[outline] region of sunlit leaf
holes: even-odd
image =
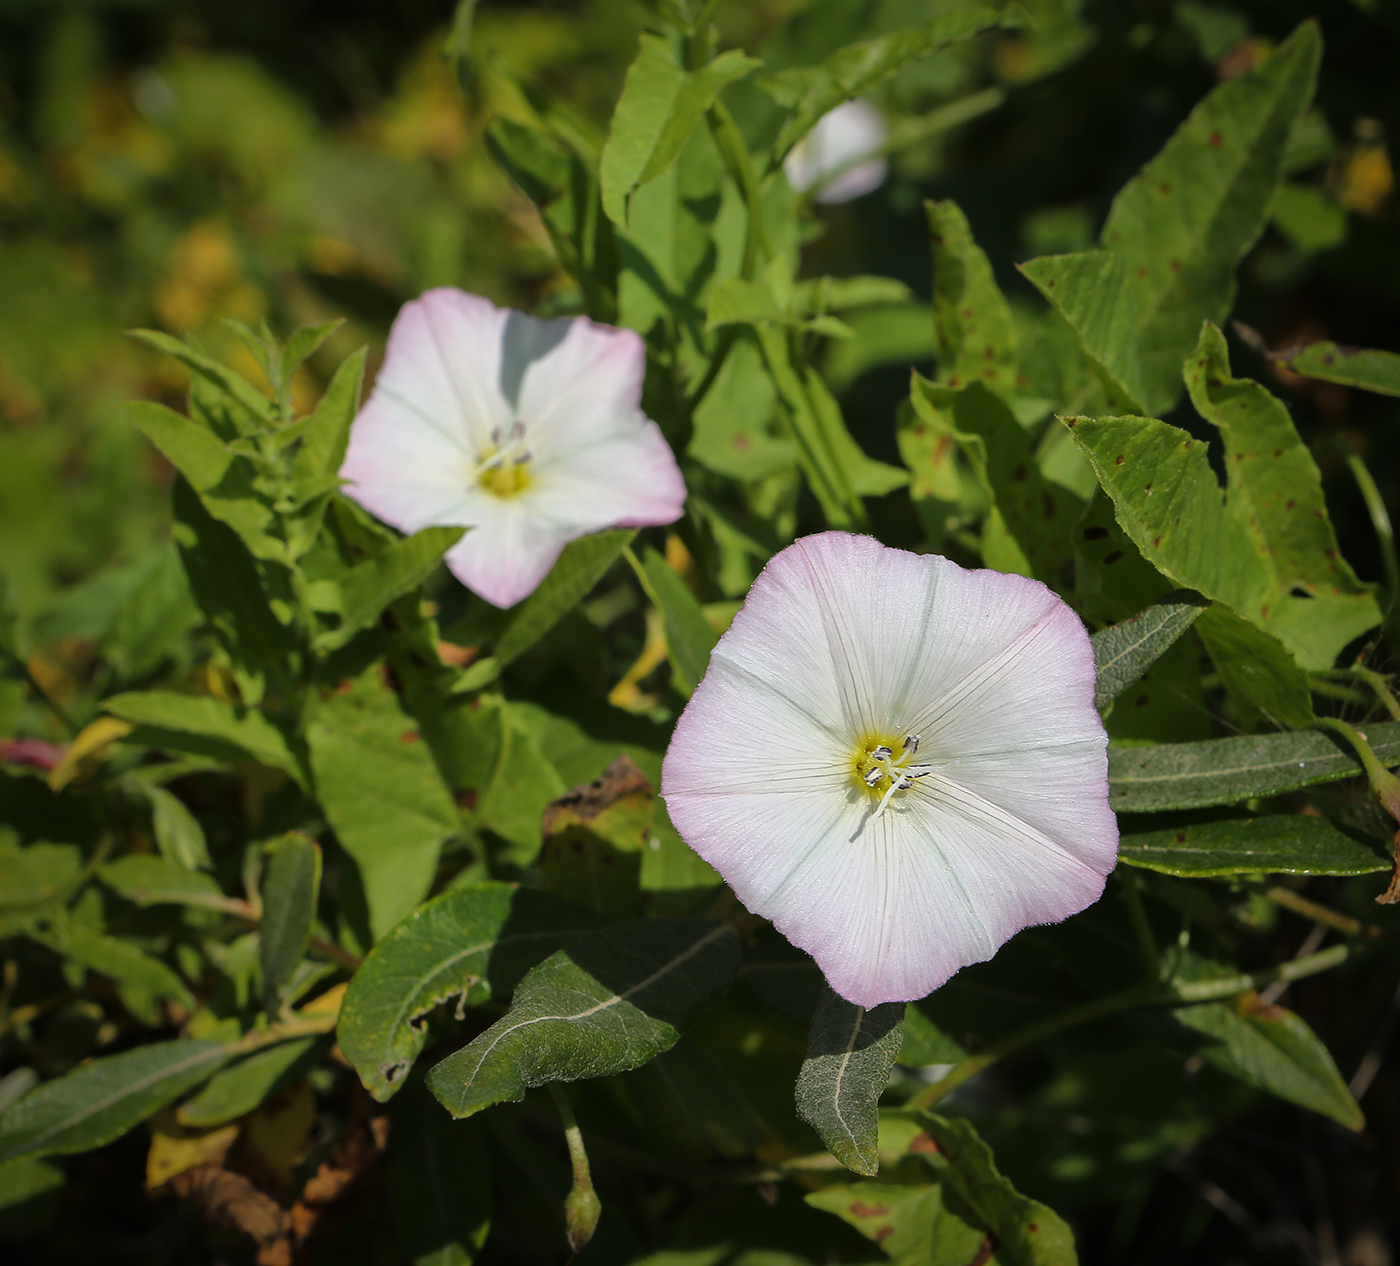
[[[1118,194],[1100,236],[1100,249],[1082,254],[1042,257],[1023,264],[1023,272],[1067,320],[1106,379],[1114,409],[1135,413],[1166,413],[1180,397],[1180,365],[1196,343],[1202,320],[1223,321],[1233,305],[1237,264],[1265,227],[1292,129],[1311,97],[1322,47],[1317,25],[1308,21],[1256,68],[1223,82],[1199,104],[1166,145]]]

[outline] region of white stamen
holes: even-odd
[[[910,734],[903,740],[901,754],[896,760],[891,748],[881,744],[869,750],[866,757],[874,763],[863,778],[867,786],[873,789],[879,786],[882,779],[888,779],[889,783],[877,807],[867,821],[877,818],[884,812],[895,792],[905,790],[913,786],[915,780],[933,772],[933,765],[916,766],[909,763],[917,753],[920,741],[920,735]]]
[[[503,437],[501,427],[492,428],[491,437],[493,451],[477,465],[475,472],[477,478],[487,470],[508,465],[522,465],[532,460],[533,454],[526,441],[524,423],[517,419]]]

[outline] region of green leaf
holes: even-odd
[[[1062,587],[1062,565],[1072,552],[1071,532],[1082,510],[1076,495],[1044,478],[1035,462],[1029,434],[1016,420],[1006,403],[978,380],[957,390],[935,385],[915,373],[910,390],[915,415],[935,440],[948,437],[964,452],[994,509],[983,539],[984,562],[999,570],[1032,576],[1055,588]]]
[[[138,428],[181,474],[199,491],[206,492],[219,484],[235,459],[233,452],[204,426],[162,405],[148,401],[129,401],[125,407]]]
[[[898,1266],[966,1266],[979,1260],[986,1264],[997,1260],[990,1256],[991,1241],[970,1210],[964,1207],[954,1194],[950,1197],[941,1183],[907,1185],[873,1182],[828,1185],[803,1197],[810,1206],[836,1215],[878,1246]]]
[[[313,648],[323,654],[343,646],[359,631],[374,622],[393,601],[425,580],[441,562],[444,554],[462,538],[465,529],[458,527],[428,527],[411,536],[396,541],[343,575],[338,581],[341,597],[340,624],[314,638]]]
[[[1271,354],[1270,359],[1301,375],[1391,396],[1400,396],[1400,354],[1388,351],[1343,347],[1331,342],[1317,342],[1290,351]]]
[[[79,966],[106,976],[116,983],[123,1002],[142,1022],[153,1027],[162,1023],[163,1017],[157,1001],[164,998],[192,1010],[197,1003],[186,985],[172,968],[128,941],[105,935],[86,926],[70,921],[45,934],[31,930],[29,934]]]
[[[995,278],[986,255],[975,242],[965,216],[954,201],[925,203],[932,237],[934,274],[934,330],[939,383],[952,389],[979,381],[999,395],[1009,395],[1015,392],[1019,342],[1016,323]]]
[[[1179,367],[1195,343],[1203,320],[1223,322],[1233,304],[1236,266],[1264,228],[1280,176],[1289,135],[1311,97],[1321,51],[1317,24],[1307,21],[1260,66],[1220,84],[1196,108],[1163,149],[1119,192],[1102,231],[1099,251],[1031,259],[1021,269],[1069,323],[1106,380],[1115,410],[1157,414],[1170,410],[1180,397]]]
[[[147,1044],[120,1054],[96,1059],[59,1078],[41,1084],[0,1115],[0,1162],[24,1155],[38,1156],[86,1151],[110,1142],[206,1079],[229,1058],[228,1046],[217,1042],[182,1040]]]
[[[825,114],[845,101],[868,92],[910,62],[992,28],[1021,26],[1026,20],[1018,6],[972,4],[936,18],[924,27],[898,30],[837,50],[816,66],[781,71],[761,78],[758,84],[779,103],[792,111],[773,148],[775,161],[779,163]]]
[[[711,288],[706,311],[706,327],[712,329],[735,323],[784,322],[785,315],[770,290],[759,283],[739,277],[720,280]]]
[[[35,1235],[49,1228],[58,1210],[60,1197],[66,1178],[62,1168],[45,1160],[32,1157],[23,1157],[0,1164],[0,1239],[8,1240]]]
[[[1119,858],[1123,863],[1178,876],[1201,876],[1260,873],[1356,875],[1391,870],[1391,853],[1376,842],[1344,832],[1325,819],[1307,814],[1290,814],[1202,823],[1162,830],[1124,835],[1120,841]]]
[[[492,1190],[488,1145],[475,1123],[455,1121],[446,1115],[419,1084],[396,1101],[392,1114],[386,1181],[395,1230],[396,1259],[417,1266],[469,1266],[481,1249],[491,1226]]]
[[[724,87],[748,75],[761,64],[737,49],[728,50],[697,71],[687,72],[674,63],[669,40],[655,34],[642,33],[638,56],[629,68],[623,90],[615,110],[601,160],[600,179],[604,209],[611,220],[620,227],[627,227],[629,199],[635,190],[665,173],[677,158],[694,128]]]
[[[909,1115],[900,1172],[907,1180],[901,1184],[865,1182],[827,1187],[806,1197],[808,1204],[835,1214],[880,1246],[898,1266],[967,1266],[975,1261],[1003,1266],[1076,1266],[1073,1232],[1056,1213],[1045,1205],[1021,1195],[996,1168],[991,1152],[968,1121],[921,1112]]]
[[[1148,812],[1226,805],[1362,774],[1360,764],[1345,746],[1329,735],[1301,732],[1220,739],[1210,741],[1109,749],[1110,803],[1119,812]],[[1365,733],[1380,762],[1387,765],[1400,764],[1400,723],[1367,725]]]
[[[793,441],[770,433],[777,409],[776,389],[752,340],[738,339],[724,362],[715,381],[694,412],[694,430],[686,453],[714,472],[739,480],[755,481],[795,466],[799,458]]]
[[[196,375],[240,407],[254,424],[268,424],[274,419],[274,403],[241,375],[212,359],[188,344],[161,332],[143,329],[131,330],[131,335],[139,341],[178,360]]]
[[[317,797],[341,844],[356,862],[366,894],[372,935],[378,940],[426,895],[432,883],[442,842],[460,828],[459,814],[416,724],[384,682],[377,666],[372,666],[359,677],[315,698],[305,727]]]
[[[295,329],[288,338],[282,350],[278,363],[281,382],[289,393],[294,374],[345,322],[345,318],[335,318],[328,321],[303,324]]]
[[[858,1007],[826,988],[809,1028],[807,1051],[795,1088],[797,1115],[815,1129],[830,1152],[846,1167],[869,1177],[879,1172],[878,1139],[878,1101],[884,1092],[902,1040],[904,1003],[888,1003],[872,1008]]]
[[[539,586],[516,609],[497,641],[493,658],[501,669],[533,646],[590,592],[637,534],[634,529],[616,529],[592,534],[569,543]]]
[[[0,911],[19,910],[25,907],[40,907],[72,888],[82,869],[82,854],[75,845],[39,842],[23,847],[5,832],[0,834]]]
[[[97,873],[104,884],[128,900],[142,906],[161,904],[186,904],[218,909],[228,909],[231,903],[212,876],[202,871],[188,869],[166,857],[149,854],[129,854],[102,866]]]
[[[1272,728],[1306,729],[1315,722],[1309,679],[1280,640],[1217,604],[1206,611],[1195,626],[1246,729],[1259,728],[1257,722],[1260,717]]]
[[[162,787],[148,786],[144,792],[152,806],[153,828],[157,845],[163,857],[179,866],[191,871],[209,867],[211,862],[203,829],[190,811],[178,797]]]
[[[231,1066],[215,1073],[200,1091],[176,1109],[176,1118],[181,1125],[193,1129],[213,1128],[246,1115],[276,1094],[299,1081],[318,1064],[327,1052],[329,1044],[324,1038],[307,1037],[278,1043],[254,1052]]]
[[[160,735],[189,735],[214,741],[265,765],[285,771],[301,784],[304,776],[281,731],[260,711],[254,708],[241,708],[210,696],[181,694],[171,691],[118,693],[102,702],[104,710],[149,732],[148,740],[152,740]],[[208,749],[192,748],[198,754]],[[147,741],[150,746],[160,745],[156,741]]]
[[[1263,1002],[1257,994],[1246,993],[1233,1003],[1211,1003],[1179,1008],[1172,1013],[1178,1022],[1211,1040],[1200,1052],[1207,1061],[1241,1081],[1327,1117],[1355,1132],[1364,1128],[1364,1116],[1324,1044],[1302,1018],[1288,1009]]]
[[[1202,334],[1203,353],[1187,369],[1199,409],[1222,428],[1229,491],[1223,494],[1207,458],[1207,444],[1164,422],[1143,418],[1071,419],[1066,423],[1114,503],[1118,522],[1147,560],[1173,582],[1217,600],[1279,639],[1306,669],[1328,668],[1347,643],[1380,621],[1375,599],[1342,559],[1322,499],[1320,479],[1283,406],[1256,383],[1225,377],[1222,336],[1210,326]]]
[[[1328,250],[1340,245],[1347,237],[1349,226],[1347,210],[1326,190],[1319,187],[1294,183],[1284,183],[1277,188],[1270,210],[1273,224],[1300,249],[1308,252]]]
[[[262,880],[263,915],[259,927],[259,950],[265,1005],[269,1013],[276,1014],[284,1002],[289,984],[306,953],[320,890],[322,860],[320,847],[307,835],[291,831],[273,846]]]
[[[1197,595],[1184,592],[1174,595],[1131,618],[1102,630],[1091,638],[1096,666],[1096,706],[1101,710],[1129,686],[1142,677],[1161,656],[1200,616],[1206,605]]]
[[[666,631],[668,650],[677,687],[688,696],[698,684],[705,672],[718,635],[707,620],[699,603],[680,576],[655,550],[648,548],[642,557],[639,576],[653,604],[662,616]]]
[[[177,477],[171,494],[175,521],[172,530],[195,599],[211,629],[231,657],[245,701],[256,703],[267,683],[281,684],[288,673],[288,663],[296,653],[295,637],[272,613],[260,568],[243,539],[225,523],[215,519],[188,481]]]
[[[1020,1194],[996,1167],[992,1152],[968,1121],[922,1112],[916,1118],[937,1144],[939,1156],[947,1163],[945,1182],[953,1187],[994,1236],[997,1260],[1008,1266],[1070,1266],[1077,1261],[1073,1235],[1067,1224],[1047,1206]]]
[[[598,917],[581,907],[537,890],[500,883],[486,883],[447,891],[412,912],[373,948],[352,980],[340,1010],[337,1029],[339,1045],[372,1095],[382,1103],[395,1094],[426,1040],[426,1015],[439,1005],[456,1000],[459,1011],[511,993],[527,970],[575,937],[598,926]]]
[[[731,926],[702,919],[642,919],[620,924],[580,939],[531,970],[522,981],[506,1015],[460,1051],[437,1064],[428,1075],[428,1087],[454,1116],[469,1116],[499,1102],[521,1100],[529,1088],[555,1082],[611,1075],[637,1067],[674,1044],[686,1026],[730,987],[740,964],[739,938]]]
[[[304,430],[293,464],[292,474],[295,482],[308,483],[318,478],[335,475],[342,464],[348,441],[350,426],[358,410],[365,369],[366,352],[362,349],[350,356],[341,364],[323,393]]]

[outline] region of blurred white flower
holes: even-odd
[[[639,335],[582,318],[542,320],[452,288],[439,288],[405,305],[396,318],[374,390],[353,424],[342,472],[347,494],[385,522],[409,534],[430,525],[459,525],[471,528],[445,559],[461,582],[497,606],[513,606],[536,588],[568,541],[609,527],[659,525],[678,519],[687,493],[676,460],[658,427],[639,410],[646,351]]]
[[[670,816],[685,840],[722,874],[745,905],[814,957],[835,991],[860,1006],[921,998],[969,963],[985,960],[1022,927],[1060,920],[1097,900],[1116,859],[1118,827],[1108,804],[1106,736],[1094,704],[1095,668],[1089,638],[1073,611],[1040,582],[886,547],[869,537],[831,532],[799,540],[771,560],[713,654],[707,673],[679,721],[663,767],[662,791]]]
[[[815,200],[822,203],[836,203],[852,200],[876,189],[884,182],[888,170],[886,160],[878,154],[888,135],[888,127],[883,115],[873,106],[861,99],[853,99],[829,111],[790,152],[784,162],[784,170],[792,187],[800,193],[817,186]]]

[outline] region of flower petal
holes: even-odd
[[[615,435],[564,455],[541,458],[532,467],[536,483],[528,492],[531,510],[574,536],[614,526],[634,527],[670,524],[682,515],[687,489],[669,445],[654,422],[644,420],[630,435]]]
[[[501,498],[478,492],[471,497],[469,517],[474,526],[444,557],[448,568],[463,584],[499,608],[509,607],[523,600],[540,584],[572,536],[531,513],[524,497]]]
[[[542,460],[565,456],[574,450],[608,438],[635,435],[646,422],[639,405],[645,368],[645,346],[634,331],[603,326],[581,317],[568,322],[561,339],[557,328],[534,332],[530,327],[558,327],[556,322],[539,322],[524,316],[531,326],[513,321],[509,331],[515,341],[506,362],[520,367],[518,413],[525,424],[536,456]]]

